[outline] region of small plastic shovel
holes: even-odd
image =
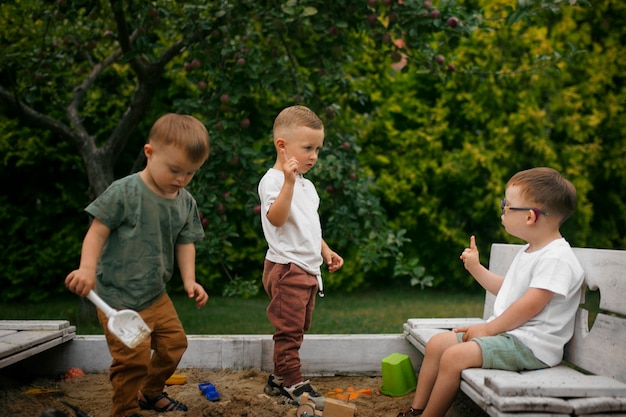
[[[134,348],[140,344],[144,339],[150,335],[151,330],[136,311],[127,309],[118,311],[112,308],[92,290],[88,294],[87,298],[107,316],[108,320],[108,330],[112,333],[122,342],[130,348]]]

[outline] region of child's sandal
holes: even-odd
[[[180,402],[172,399],[166,394],[168,393],[163,392],[158,396],[152,399],[144,395],[145,401],[140,399],[138,400],[140,408],[144,410],[154,410],[158,412],[183,411],[188,411],[187,406]],[[156,406],[156,403],[165,398],[169,401],[165,406],[161,407]]]
[[[407,409],[405,409],[400,412],[397,416],[398,417],[404,417],[419,416],[422,414],[423,410],[417,410],[412,408],[414,407],[410,407]]]

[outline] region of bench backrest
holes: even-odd
[[[600,296],[599,311],[590,330],[589,325],[589,311],[582,306],[578,309],[574,336],[565,348],[564,360],[593,374],[608,376],[626,383],[626,251],[584,248],[572,248],[585,272],[585,285],[592,291],[599,290]],[[489,269],[498,274],[504,275],[522,245],[506,244],[492,244],[490,256]],[[483,317],[487,318],[492,314],[495,296],[487,292]]]

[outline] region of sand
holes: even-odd
[[[143,411],[143,417],[169,416],[210,417],[296,417],[296,406],[283,403],[279,397],[269,397],[262,393],[268,374],[257,370],[235,371],[228,370],[210,371],[191,369],[181,369],[176,372],[186,377],[185,384],[167,386],[166,391],[172,398],[184,402],[190,410],[186,412],[158,413],[154,411]],[[110,415],[111,389],[107,374],[89,374],[71,379],[56,378],[32,380],[27,383],[3,378],[0,396],[0,416],[38,417],[44,409],[54,408],[66,412],[68,416],[75,416],[74,412],[60,401],[75,405],[93,417],[105,417]],[[399,410],[410,403],[413,393],[400,397],[392,397],[380,394],[381,377],[335,377],[311,377],[312,384],[329,399],[348,393],[362,392],[357,397],[350,400],[356,407],[356,417],[395,417]],[[446,417],[481,417],[486,415],[461,393]],[[216,388],[220,396],[218,401],[210,401],[198,390],[198,383],[211,382]],[[27,393],[33,389],[49,390],[42,393]]]

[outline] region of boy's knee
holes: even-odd
[[[176,339],[175,343],[174,343],[176,347],[184,349],[187,349],[188,345],[188,340],[186,335],[183,331]]]
[[[448,347],[458,344],[455,332],[446,332],[444,333],[440,333],[433,336],[429,340],[426,345],[426,354],[437,354],[441,355]]]

